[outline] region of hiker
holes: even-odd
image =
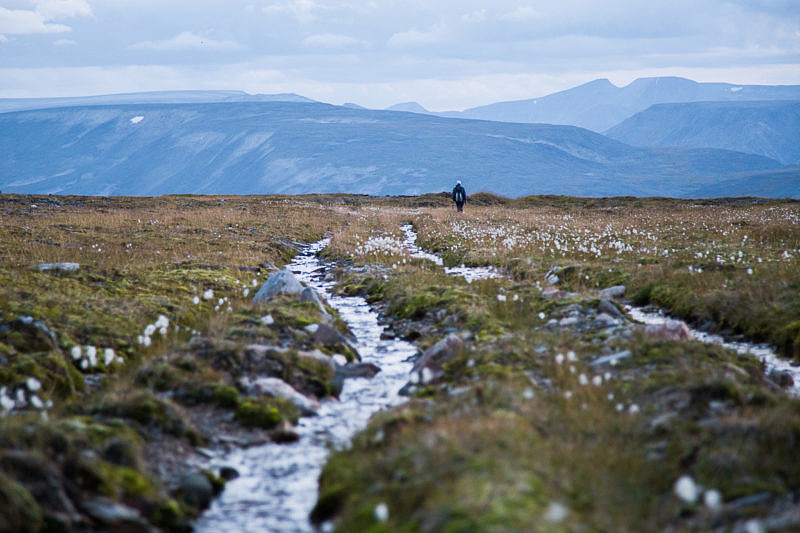
[[[465,190],[460,181],[458,179],[457,183],[452,192],[452,198],[456,205],[458,212],[462,212],[465,203],[467,198]]]

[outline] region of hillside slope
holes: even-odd
[[[685,196],[697,176],[717,176],[782,168],[776,161],[759,156],[719,150],[638,149],[581,128],[448,119],[410,113],[360,110],[314,103],[265,102],[170,105],[144,105],[68,108],[0,114],[0,188],[5,192],[22,192],[121,195],[152,195],[170,193],[278,193],[341,192],[373,194],[413,194],[449,189],[457,178],[463,179],[469,191],[485,190],[509,196],[549,193],[590,196],[617,195],[650,195]],[[749,195],[761,192],[755,179]]]
[[[800,85],[783,86],[736,85],[724,83],[699,83],[688,79],[673,77],[658,77],[654,78],[641,78],[624,87],[617,87],[606,79],[595,80],[586,84],[539,98],[495,103],[466,110],[462,112],[445,112],[443,116],[514,122],[532,122],[573,125],[599,132],[603,132],[636,113],[642,111],[655,104],[706,101],[800,100]]]
[[[635,146],[671,146],[720,148],[762,155],[775,159],[785,164],[800,164],[800,101],[759,101],[755,102],[704,102],[677,104],[659,104],[633,116],[607,131],[605,135]]]

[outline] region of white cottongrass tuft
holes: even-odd
[[[752,519],[745,522],[743,529],[743,533],[765,533],[765,529],[761,521],[757,519]]]
[[[194,296],[192,299],[192,303],[196,305],[199,304],[200,300],[198,296]]]
[[[713,511],[717,510],[721,507],[722,501],[721,493],[715,489],[710,489],[704,492],[703,499],[704,503],[707,508]]]
[[[104,365],[107,366],[111,364],[114,361],[115,357],[115,351],[111,348],[105,348],[104,351]]]
[[[202,298],[207,301],[212,299],[214,297],[214,293],[212,289],[208,289],[203,293]]]
[[[538,316],[540,320],[544,320],[546,318],[546,314],[544,312],[540,312],[539,311]]]
[[[523,398],[527,400],[533,399],[534,397],[534,391],[532,388],[528,387],[523,392]]]
[[[274,319],[270,314],[263,316],[260,318],[260,322],[265,325],[271,325],[275,323]]]
[[[693,504],[697,501],[699,494],[699,488],[693,479],[687,475],[683,475],[675,483],[673,488],[675,495],[685,503]]]
[[[155,328],[160,329],[169,327],[169,318],[162,314],[157,317],[158,318],[154,324]]]
[[[30,400],[31,405],[35,408],[40,410],[44,408],[44,404],[40,398],[36,395],[31,395]]]
[[[164,336],[166,335],[168,331],[166,327],[163,327],[158,330],[158,331],[160,334],[160,335]]]
[[[219,298],[218,301],[218,305],[222,306],[225,303],[225,299],[221,298]]]
[[[559,365],[560,365],[564,362],[565,358],[563,354],[559,353],[555,356],[555,362]]]
[[[507,300],[506,295],[502,294],[498,294],[497,296],[497,300],[501,302],[505,302]]]
[[[88,363],[91,367],[95,367],[97,364],[97,350],[95,346],[85,346],[84,348]]]
[[[592,379],[592,381],[593,385],[597,386],[601,386],[603,382],[603,377],[599,375],[595,375]]]
[[[389,517],[389,510],[387,504],[383,502],[376,505],[373,511],[375,518],[380,522],[386,522]]]
[[[580,385],[584,386],[588,385],[589,381],[586,375],[582,373],[581,373],[578,378],[579,382]]]
[[[559,502],[551,502],[545,512],[544,518],[549,522],[556,523],[561,522],[567,517],[568,511],[567,507],[563,504]]]
[[[628,409],[629,413],[632,414],[636,414],[640,412],[640,407],[636,404],[631,404]]]
[[[567,357],[568,361],[574,362],[577,361],[577,357],[575,352],[571,350],[567,352]]]
[[[565,393],[563,394],[565,399],[569,400],[572,396],[573,395],[572,391],[567,390],[567,391],[563,392]]]
[[[80,346],[73,346],[71,349],[70,353],[73,360],[77,360],[81,359],[82,355],[82,350]]]
[[[145,328],[143,332],[144,336],[150,337],[154,334],[156,330],[156,326],[153,324],[148,324]]]
[[[37,378],[33,377],[29,377],[26,381],[26,385],[29,391],[33,392],[37,391],[41,389],[41,383]]]
[[[148,336],[144,336],[143,339],[143,345],[146,347],[152,346],[151,345],[152,342],[150,337]]]
[[[243,290],[243,297],[247,297],[249,295],[250,291],[250,289],[245,287]]]

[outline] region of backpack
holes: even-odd
[[[458,187],[455,192],[455,201],[458,203],[463,203],[464,200],[463,189],[464,188]]]

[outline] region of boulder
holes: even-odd
[[[380,367],[371,363],[348,363],[342,366],[337,366],[336,371],[336,376],[346,378],[371,378],[381,371]]]
[[[319,310],[326,316],[330,316],[325,307],[323,303],[322,299],[319,294],[314,288],[310,287],[306,287],[301,291],[300,296],[300,302],[310,302],[316,305]]]
[[[602,299],[598,304],[597,308],[599,312],[605,313],[617,319],[621,320],[625,320],[627,317],[617,306],[607,299]]]
[[[768,378],[770,379],[781,388],[790,388],[794,386],[794,379],[792,373],[788,371],[783,371],[775,369],[769,373]]]
[[[316,411],[319,407],[319,403],[314,399],[307,397],[296,390],[290,385],[278,378],[272,377],[260,377],[253,379],[244,376],[240,381],[240,384],[247,393],[253,395],[264,395],[288,400],[294,404],[305,415],[315,415]]]
[[[681,341],[691,339],[691,334],[689,328],[683,321],[677,320],[667,320],[659,324],[649,324],[645,326],[644,331],[645,334],[657,340],[670,340]]]
[[[181,479],[177,490],[179,494],[188,505],[199,509],[204,509],[209,505],[214,495],[214,489],[207,475],[199,471],[195,471],[187,474]]]
[[[335,349],[339,347],[345,348],[351,352],[355,358],[360,359],[358,352],[353,342],[333,327],[324,323],[319,323],[313,334],[312,342],[317,345],[326,346]]]
[[[603,289],[597,292],[600,298],[607,299],[615,298],[624,295],[626,290],[626,286],[622,285],[618,285]]]
[[[463,346],[463,340],[456,334],[450,334],[441,339],[424,351],[422,355],[415,362],[412,372],[419,372],[425,367],[433,363],[440,365],[455,358],[460,352]]]
[[[270,300],[278,294],[282,293],[299,294],[304,290],[303,286],[293,273],[288,268],[271,275],[261,286],[252,300],[252,303],[264,302]]]

